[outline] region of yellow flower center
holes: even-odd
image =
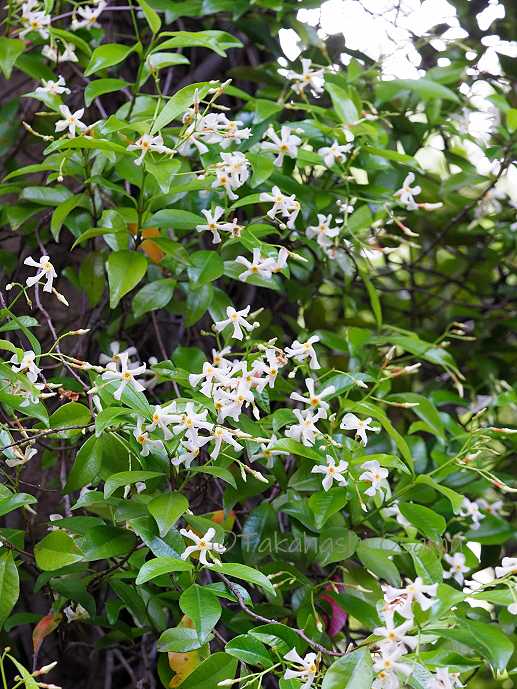
[[[138,436],[137,439],[140,444],[145,444],[147,441],[146,436],[142,434]]]
[[[154,413],[156,414],[153,414],[153,421],[156,423],[158,423],[160,419],[160,417],[158,413]]]
[[[288,150],[288,146],[284,144],[282,144],[281,146],[280,144],[279,150],[282,152],[287,152]]]
[[[231,317],[232,320],[237,320],[238,316],[236,313],[234,314],[232,314]]]
[[[44,269],[46,270],[50,270],[52,267],[50,263],[49,262],[45,262],[43,265]]]
[[[129,380],[131,379],[131,373],[129,371],[125,371],[127,372],[124,372],[123,377],[124,379]]]
[[[282,203],[283,201],[283,197],[281,196],[277,196],[275,200],[276,203]]]
[[[212,230],[212,231],[217,229],[217,227],[216,223],[210,223],[209,225],[209,229]]]
[[[187,418],[185,422],[188,427],[189,425],[189,427],[193,425],[193,423],[192,419],[188,418]]]
[[[251,272],[256,274],[257,273],[259,272],[259,268],[256,266],[252,266],[250,270],[251,270]]]
[[[200,548],[205,548],[207,547],[207,543],[203,541],[200,541],[199,544],[198,544]]]
[[[319,402],[319,399],[317,398],[312,398],[310,401],[311,405],[313,406],[317,406]]]
[[[277,374],[277,370],[275,369],[271,369],[270,372],[270,376],[276,376]]]
[[[330,474],[334,474],[335,473],[335,469],[333,467],[329,467],[328,469],[328,473]]]

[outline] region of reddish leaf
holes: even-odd
[[[57,628],[62,618],[62,614],[58,613],[57,619],[54,619],[54,615],[50,614],[42,618],[35,627],[32,633],[34,654],[35,652],[36,654],[44,638]]]
[[[349,614],[334,600],[330,597],[322,593],[320,597],[328,601],[332,608],[332,617],[329,626],[327,619],[326,622],[327,629],[326,630],[329,637],[333,637],[342,629],[346,622]],[[326,586],[326,590],[335,590],[336,587],[339,590],[345,588],[338,584],[334,587],[330,584]],[[333,581],[339,581],[336,577]]]

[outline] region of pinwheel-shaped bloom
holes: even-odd
[[[312,369],[319,369],[321,367],[317,359],[316,353],[313,347],[314,343],[319,342],[319,336],[311,336],[305,343],[301,343],[297,340],[294,341],[291,347],[286,347],[285,351],[288,357],[293,357],[300,362],[309,357],[310,361],[309,364]]]
[[[264,192],[260,194],[259,201],[262,202],[273,202],[273,207],[266,214],[273,220],[279,209],[284,217],[290,215],[289,211],[295,198],[295,195],[287,196],[281,192],[278,186],[273,186],[271,194]]]
[[[35,363],[35,353],[31,350],[24,352],[20,362],[16,353],[11,357],[10,361],[12,364],[12,370],[17,373],[23,372],[32,383],[36,382],[38,374],[41,370]]]
[[[332,213],[327,216],[323,214],[318,214],[318,226],[310,226],[306,228],[306,234],[309,239],[315,238],[319,245],[323,247],[330,247],[333,243],[331,240],[339,234],[340,231],[338,227],[330,228],[330,224],[332,221]]]
[[[259,378],[256,384],[256,389],[260,394],[269,383],[269,388],[273,388],[279,371],[283,364],[279,360],[276,349],[267,349],[265,355],[267,362],[261,361],[256,362],[255,366],[255,370],[261,374],[265,374],[265,377]]]
[[[312,685],[318,669],[318,665],[316,661],[317,653],[309,653],[303,658],[298,654],[295,648],[294,648],[282,657],[287,660],[297,664],[300,669],[296,670],[287,669],[284,674],[284,679],[288,680],[294,678],[307,680],[299,689],[307,689]]]
[[[83,18],[78,21],[74,15],[71,24],[72,31],[83,27],[90,28],[90,27],[101,28],[101,26],[97,21],[99,16],[106,6],[106,2],[103,0],[97,3],[97,7],[94,9],[88,6],[78,7],[77,13]]]
[[[27,278],[26,285],[30,287],[36,284],[42,278],[46,279],[46,283],[42,291],[48,292],[52,292],[53,280],[58,277],[54,267],[50,262],[48,255],[43,255],[38,263],[32,257],[28,257],[24,260],[24,264],[39,269],[35,276]]]
[[[476,502],[481,510],[487,514],[493,516],[497,518],[501,518],[500,511],[503,507],[504,504],[502,500],[497,500],[490,505],[485,498],[480,498],[476,500]]]
[[[444,571],[443,576],[444,579],[454,578],[459,585],[462,585],[464,581],[464,573],[468,572],[470,568],[465,566],[466,557],[462,552],[457,552],[452,556],[445,553],[444,558],[451,567],[449,571]]]
[[[364,446],[367,444],[367,436],[366,431],[378,431],[378,427],[370,427],[369,424],[372,420],[371,416],[362,421],[355,415],[351,413],[346,413],[339,427],[345,430],[356,430],[356,436],[359,436]]]
[[[221,382],[225,384],[230,384],[231,379],[228,377],[232,367],[220,368],[208,362],[204,362],[201,374],[189,374],[189,381],[192,386],[197,386],[202,380],[204,381],[199,391],[205,396],[210,397],[213,389],[214,383]]]
[[[102,378],[105,380],[120,380],[120,387],[114,392],[114,397],[118,402],[127,384],[131,384],[134,390],[138,392],[145,390],[144,386],[136,380],[134,376],[143,374],[146,370],[146,365],[144,364],[136,368],[130,368],[128,364],[128,356],[127,351],[119,354],[121,370],[117,372],[115,362],[111,363],[106,367],[110,369],[102,374]]]
[[[223,545],[216,542],[212,542],[212,538],[215,536],[216,532],[215,528],[210,528],[203,537],[199,537],[191,530],[181,529],[179,533],[193,541],[196,545],[188,546],[180,556],[182,560],[186,560],[192,553],[199,551],[199,559],[202,564],[208,567],[212,567],[214,564],[207,561],[207,554],[210,553],[210,556],[216,564],[221,564],[219,560],[211,553],[214,551],[219,554],[224,553],[226,549]]]
[[[220,352],[212,348],[212,361],[215,367],[223,368],[230,367],[232,364],[230,360],[223,358],[227,355],[231,353],[231,347],[226,345]]]
[[[314,408],[319,405],[324,412],[325,412],[323,418],[327,417],[327,411],[329,408],[329,404],[323,399],[335,392],[335,387],[331,385],[318,393],[314,392],[314,387],[315,381],[311,378],[307,378],[305,381],[309,395],[308,398],[301,395],[295,392],[291,393],[290,398],[310,405]]]
[[[222,321],[216,322],[215,325],[216,329],[220,332],[226,327],[231,324],[234,328],[232,336],[236,339],[241,340],[243,339],[243,333],[240,327],[242,327],[249,331],[253,330],[254,325],[245,320],[248,315],[250,310],[250,306],[237,312],[234,307],[228,306],[226,311],[228,318]]]
[[[75,113],[71,113],[70,109],[65,105],[60,105],[59,109],[64,119],[59,121],[55,125],[55,131],[57,132],[62,131],[68,128],[69,132],[74,138],[76,133],[76,128],[83,131],[87,129],[87,127],[81,120],[81,118],[84,114],[84,108],[79,109]]]
[[[65,51],[61,54],[58,53],[56,49],[49,45],[45,45],[42,50],[42,55],[46,58],[53,62],[60,63],[68,61],[74,62],[78,62],[78,58],[75,52],[75,45],[71,43],[67,43],[65,46]]]
[[[249,461],[253,462],[259,459],[264,458],[267,460],[266,467],[270,469],[273,465],[273,457],[283,455],[288,455],[290,452],[276,449],[271,449],[277,438],[274,433],[268,443],[262,443],[260,446],[261,451],[255,453],[249,457]]]
[[[28,445],[23,452],[17,447],[13,447],[13,453],[15,457],[11,459],[6,459],[5,462],[7,466],[12,467],[25,464],[36,454],[37,454],[37,450]]]
[[[411,666],[397,661],[406,653],[405,645],[399,646],[393,651],[392,651],[384,644],[380,646],[382,658],[373,664],[373,669],[375,673],[383,671],[386,672],[395,687],[399,687],[398,679],[395,673],[399,672],[403,674],[408,678],[412,671]]]
[[[35,31],[39,33],[41,37],[45,40],[49,38],[49,31],[48,27],[50,24],[51,16],[42,11],[29,11],[22,17],[22,21],[26,28],[18,34],[18,38],[24,38],[30,31]]]
[[[428,682],[427,687],[429,689],[453,689],[456,687],[464,687],[465,685],[460,682],[459,675],[458,673],[449,673],[448,667],[441,667],[436,669],[436,675]]]
[[[350,143],[343,145],[339,145],[338,141],[334,140],[333,144],[329,147],[324,147],[318,150],[318,154],[323,158],[326,166],[330,168],[334,165],[336,161],[341,162],[345,154],[352,149],[353,145]],[[344,129],[344,132],[347,142],[352,142],[355,138],[352,132],[348,129]]]
[[[480,524],[480,520],[484,519],[485,515],[480,512],[480,507],[476,501],[472,502],[465,496],[461,507],[460,514],[462,517],[466,517],[470,516],[473,522],[470,529],[475,530],[479,529]]]
[[[70,89],[66,87],[66,84],[63,76],[59,76],[57,83],[52,80],[46,81],[42,79],[43,86],[36,87],[36,92],[41,92],[52,93],[57,95],[61,95],[62,93],[69,94],[71,93]]]
[[[343,472],[348,468],[348,462],[341,460],[337,466],[336,466],[334,458],[330,455],[326,455],[327,465],[317,465],[312,468],[311,473],[319,473],[324,474],[322,482],[322,486],[325,491],[328,491],[332,485],[334,481],[337,481],[339,486],[343,487],[349,484],[343,475]]]
[[[419,207],[414,200],[414,196],[421,193],[421,187],[417,185],[411,189],[411,185],[415,179],[415,174],[411,171],[404,180],[402,188],[395,192],[393,196],[399,197],[401,203],[406,205],[407,210],[414,210]]]
[[[131,144],[125,149],[128,151],[140,150],[142,152],[139,158],[134,161],[136,165],[141,165],[145,155],[150,151],[155,151],[161,153],[172,153],[172,150],[165,146],[161,135],[152,136],[149,134],[144,134],[137,140],[135,144]]]
[[[112,354],[111,357],[103,353],[99,354],[99,360],[100,364],[105,365],[114,362],[118,366],[120,362],[120,356],[123,354],[127,354],[128,357],[135,356],[138,354],[137,350],[133,345],[124,350],[120,351],[121,343],[117,341],[110,342],[109,348]],[[128,361],[128,368],[134,368],[139,364],[133,363]]]
[[[412,618],[403,623],[396,628],[394,624],[394,611],[388,609],[383,611],[385,623],[385,627],[378,627],[373,630],[373,634],[384,637],[380,643],[386,643],[390,652],[395,651],[399,644],[403,644],[409,649],[414,650],[418,642],[418,637],[405,636],[405,633],[413,627],[414,623]]]
[[[412,608],[413,601],[416,600],[422,610],[426,611],[434,604],[437,591],[438,584],[425,585],[421,577],[417,577],[414,581],[409,583],[403,590],[388,586],[386,590],[386,598],[390,602],[400,598],[404,599],[403,605],[396,610],[403,618],[409,619],[413,617]]]
[[[179,412],[173,416],[172,423],[178,424],[172,429],[175,436],[186,430],[187,432],[187,437],[189,441],[197,443],[198,439],[198,430],[204,430],[211,431],[213,424],[205,420],[209,411],[206,409],[200,413],[194,412],[194,403],[188,402],[185,406],[185,412]]]
[[[272,271],[276,264],[275,258],[269,257],[261,257],[261,248],[253,248],[253,260],[251,261],[242,256],[238,256],[235,260],[247,269],[239,275],[239,279],[245,282],[248,277],[255,275],[263,278],[264,279],[270,279],[272,275]]]
[[[188,469],[193,461],[199,454],[202,447],[212,439],[208,436],[204,437],[199,436],[195,442],[181,443],[181,445],[186,451],[186,452],[172,459],[171,458],[171,463],[176,466],[184,463],[186,468]]]
[[[137,422],[137,428],[132,432],[137,441],[141,445],[141,449],[140,453],[142,457],[146,457],[149,453],[151,446],[158,450],[164,450],[163,441],[149,438],[149,435],[147,431],[143,429],[144,418],[138,415]]]
[[[282,271],[286,267],[287,263],[287,259],[290,253],[285,249],[283,248],[279,251],[277,260],[273,268],[272,267],[272,272],[275,273]]]
[[[502,560],[502,566],[495,567],[495,578],[501,578],[511,573],[517,573],[517,558],[504,557]]]
[[[298,74],[292,70],[288,71],[287,78],[289,79],[293,79],[297,81],[293,86],[293,90],[300,94],[302,93],[306,86],[310,86],[316,93],[322,93],[324,89],[322,85],[323,81],[324,69],[311,70],[312,60],[307,58],[301,58],[302,70],[302,75]]]
[[[176,402],[174,401],[162,408],[160,405],[156,405],[152,418],[153,420],[151,424],[146,426],[146,430],[150,432],[154,431],[158,427],[163,431],[164,439],[168,440],[172,438],[173,434],[167,426],[172,423],[177,419],[178,412]]]
[[[388,470],[380,467],[379,463],[375,460],[371,460],[362,464],[361,468],[367,470],[362,474],[360,475],[359,480],[368,482],[372,484],[365,492],[365,494],[373,497],[378,490],[381,496],[385,496],[381,487],[381,481],[387,478],[389,474]]]
[[[285,435],[293,440],[300,442],[309,447],[314,444],[316,436],[321,435],[321,432],[316,428],[315,424],[319,419],[324,418],[325,410],[319,409],[314,415],[311,409],[301,411],[295,408],[294,413],[297,418],[299,423],[285,429]]]
[[[73,621],[82,619],[86,619],[91,618],[89,614],[81,604],[77,604],[74,611],[71,605],[64,609],[65,614],[69,623]]]
[[[235,229],[235,224],[228,222],[219,223],[219,218],[224,214],[224,209],[218,206],[212,211],[214,212],[205,209],[201,211],[206,218],[207,224],[203,225],[197,225],[196,228],[197,232],[211,231],[213,235],[213,243],[221,243],[221,237],[218,231],[227,231],[233,233]]]
[[[271,139],[271,142],[262,142],[261,147],[264,150],[271,150],[279,153],[273,162],[275,166],[281,167],[286,153],[293,159],[297,158],[298,148],[303,141],[296,135],[292,134],[290,126],[282,126],[280,136],[280,138],[271,126],[265,134]]]
[[[243,446],[238,443],[233,437],[229,429],[224,427],[219,426],[215,428],[214,432],[212,437],[215,441],[214,447],[210,455],[213,460],[217,459],[219,453],[223,442],[226,442],[233,446],[235,450],[239,451],[243,449]]]

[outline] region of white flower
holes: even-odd
[[[272,274],[272,270],[276,263],[275,259],[271,257],[261,257],[261,252],[260,248],[253,248],[253,259],[251,262],[243,256],[238,256],[235,261],[246,267],[246,270],[239,275],[239,279],[245,282],[248,277],[255,275],[267,280],[271,278]]]
[[[426,688],[431,689],[454,689],[454,687],[464,687],[465,685],[461,684],[458,673],[449,673],[448,667],[441,667],[436,669],[436,676],[427,682]]]
[[[308,226],[306,229],[306,234],[309,239],[315,238],[319,245],[323,247],[329,247],[334,243],[330,240],[337,236],[340,231],[338,227],[330,228],[329,226],[332,221],[332,214],[328,214],[327,218],[324,214],[318,214],[318,226]]]
[[[229,167],[216,168],[216,178],[211,185],[213,189],[221,186],[224,188],[230,200],[234,200],[239,197],[233,192],[232,187],[235,188],[239,186],[239,185],[236,179],[230,175]]]
[[[278,186],[273,186],[271,194],[264,192],[260,194],[259,201],[262,202],[273,202],[273,207],[266,214],[273,220],[278,210],[282,212],[282,217],[290,217],[287,226],[291,230],[294,226],[294,221],[300,210],[300,205],[295,199],[295,194],[288,196],[284,195],[280,190]],[[291,213],[292,210],[296,213]]]
[[[252,393],[248,388],[245,378],[241,378],[238,383],[237,387],[234,391],[230,391],[218,389],[214,395],[215,407],[218,411],[217,423],[221,423],[228,416],[232,417],[237,424],[242,407],[245,402],[254,404],[254,398]]]
[[[265,134],[274,142],[262,142],[260,147],[264,150],[270,150],[278,152],[278,154],[274,161],[275,166],[281,167],[286,153],[293,159],[297,158],[298,148],[303,141],[296,135],[292,134],[289,126],[285,125],[281,127],[281,134],[280,138],[271,125]]]
[[[78,59],[75,53],[75,45],[71,43],[66,43],[64,54],[59,54],[56,49],[49,45],[45,45],[42,50],[42,56],[52,61],[58,63],[67,62],[65,61],[77,62]]]
[[[348,462],[341,460],[337,466],[336,466],[334,458],[330,455],[326,455],[327,465],[317,465],[312,468],[311,473],[320,473],[325,475],[322,481],[322,486],[325,491],[328,491],[332,485],[333,481],[338,481],[338,484],[341,488],[349,484],[342,474],[348,468]]]
[[[37,275],[26,279],[26,285],[30,287],[36,284],[40,279],[45,278],[47,282],[43,288],[43,291],[48,292],[52,292],[53,280],[58,277],[54,267],[50,262],[48,255],[43,255],[38,263],[33,258],[28,257],[24,260],[24,264],[38,269]]]
[[[389,651],[392,652],[396,650],[399,644],[403,644],[408,649],[414,650],[418,642],[418,637],[405,636],[405,633],[414,626],[414,622],[412,618],[403,623],[396,628],[394,624],[394,611],[387,609],[383,611],[385,623],[385,627],[378,627],[373,630],[373,634],[384,637],[380,643],[386,643]]]
[[[513,615],[517,615],[517,596],[516,598],[517,590],[517,583],[516,581],[514,588],[514,600],[515,602],[511,604],[507,608],[509,613]]]
[[[248,316],[250,310],[250,306],[237,312],[234,307],[228,306],[226,310],[228,318],[222,321],[216,322],[215,326],[218,332],[220,332],[229,325],[233,325],[234,330],[232,335],[235,339],[242,340],[243,336],[241,326],[249,331],[253,330],[254,326],[244,319]]]
[[[398,679],[395,674],[395,672],[400,672],[408,678],[412,671],[411,666],[397,661],[405,654],[406,650],[404,645],[398,646],[395,650],[391,651],[384,643],[380,646],[382,658],[373,663],[373,670],[377,673],[383,671],[387,673],[392,678],[397,679],[395,686],[398,686]]]
[[[221,564],[218,558],[214,557],[211,551],[214,551],[219,554],[224,553],[226,549],[223,545],[212,541],[211,539],[215,536],[216,531],[214,528],[210,528],[203,537],[199,537],[191,530],[181,529],[179,533],[193,541],[196,545],[188,546],[180,556],[182,560],[186,560],[192,553],[199,551],[199,559],[202,564],[208,567],[212,567],[214,564],[207,562],[207,554],[210,553],[211,558],[214,560],[216,564]]]
[[[406,619],[412,618],[412,603],[415,599],[423,611],[427,610],[434,604],[437,591],[438,584],[424,585],[421,577],[417,577],[414,582],[410,582],[405,589],[398,589],[388,586],[386,590],[386,598],[390,601],[404,597],[405,601],[401,608],[397,608],[397,612]]]
[[[458,133],[462,135],[468,134],[470,119],[471,112],[468,108],[464,107],[461,114],[459,113],[454,113],[451,117],[457,122],[458,128]]]
[[[167,428],[168,424],[172,423],[178,414],[175,401],[173,401],[163,408],[160,405],[156,405],[152,418],[153,419],[152,424],[146,426],[146,430],[150,432],[154,431],[158,426],[163,432],[165,441],[171,439],[173,436],[172,432]]]
[[[321,435],[321,433],[314,424],[320,419],[326,416],[324,410],[320,409],[314,415],[311,409],[301,411],[295,408],[294,413],[299,423],[291,426],[285,430],[285,436],[299,442],[301,441],[304,445],[309,446],[314,444],[316,436]]]
[[[135,144],[131,144],[125,149],[128,151],[141,150],[142,152],[139,158],[134,161],[136,165],[141,165],[145,155],[149,151],[155,151],[161,153],[172,153],[172,150],[163,145],[163,139],[161,135],[152,136],[148,134],[144,134],[139,138]]]
[[[110,343],[109,347],[112,353],[111,357],[103,353],[99,354],[99,360],[100,364],[105,365],[110,363],[114,363],[118,366],[120,362],[120,356],[123,354],[127,354],[128,357],[134,356],[138,353],[135,347],[131,346],[121,352],[120,349],[121,344],[117,341],[114,341]],[[139,364],[133,363],[129,363],[128,366],[130,368],[134,368]]]
[[[369,424],[372,420],[371,416],[362,421],[355,415],[351,413],[348,413],[344,416],[339,428],[346,430],[356,430],[356,436],[359,436],[364,446],[367,444],[367,436],[366,431],[378,431],[378,427],[370,427]]]
[[[213,439],[215,440],[215,444],[213,449],[210,455],[213,460],[217,459],[223,441],[228,443],[232,445],[234,449],[238,451],[243,449],[242,445],[239,444],[233,437],[229,429],[219,426],[215,428],[213,435]]]
[[[185,468],[189,469],[192,462],[199,454],[201,449],[206,443],[210,441],[211,437],[199,437],[198,435],[196,442],[181,443],[181,446],[187,451],[175,458],[171,459],[171,463],[176,466],[185,463]]]
[[[224,209],[217,206],[213,212],[205,209],[201,211],[205,216],[207,223],[206,225],[197,225],[196,228],[197,232],[211,231],[213,235],[213,243],[220,243],[221,239],[219,231],[226,231],[233,232],[235,228],[234,224],[229,222],[223,223],[218,222],[219,218],[223,215]]]
[[[475,502],[471,502],[467,497],[464,497],[460,512],[461,517],[465,517],[470,516],[473,522],[470,529],[475,530],[479,529],[480,523],[479,525],[480,520],[485,518],[485,515],[480,513],[479,505]]]
[[[267,374],[264,378],[259,378],[256,385],[256,389],[260,394],[268,384],[273,389],[279,369],[283,364],[279,361],[276,350],[272,349],[268,349],[265,353],[267,363],[263,361],[257,361],[255,364],[255,370],[261,374]]]
[[[87,127],[80,119],[84,113],[84,107],[72,114],[69,108],[65,105],[60,105],[59,109],[64,119],[59,121],[55,125],[55,131],[57,132],[62,131],[68,128],[70,134],[75,138],[76,128],[83,130],[87,129]]]
[[[360,475],[359,480],[368,482],[372,484],[365,492],[365,494],[374,497],[377,491],[378,491],[381,496],[385,496],[381,487],[381,481],[387,478],[389,474],[388,470],[380,467],[379,462],[373,459],[362,464],[361,468],[367,470],[362,474]]]
[[[317,359],[316,353],[313,347],[314,343],[319,342],[319,336],[312,336],[303,344],[296,340],[293,343],[291,347],[286,347],[285,351],[288,357],[293,357],[300,362],[309,357],[310,361],[309,364],[312,369],[319,369],[321,367]]]
[[[227,368],[225,367],[231,366],[231,362],[223,357],[226,355],[231,353],[231,347],[226,345],[220,352],[212,348],[212,361],[215,366],[220,368],[222,367]]]
[[[444,571],[443,576],[444,579],[454,578],[459,585],[462,585],[464,581],[464,573],[468,572],[470,568],[464,566],[466,558],[464,554],[460,552],[456,552],[453,556],[446,554],[444,556],[445,561],[452,567],[449,571]]]
[[[284,674],[283,678],[287,680],[294,678],[305,679],[305,683],[299,689],[309,689],[313,682],[318,669],[318,665],[316,660],[317,654],[315,653],[309,653],[302,659],[294,647],[293,649],[283,656],[284,659],[297,664],[300,668],[298,671],[287,669]]]
[[[395,500],[391,506],[383,510],[383,514],[387,517],[395,516],[396,520],[400,525],[405,527],[407,526],[411,526],[411,522],[404,517],[400,511],[398,504],[399,500]]]
[[[62,93],[69,94],[71,93],[70,89],[66,87],[66,84],[63,76],[59,76],[57,83],[51,80],[47,81],[42,79],[43,86],[36,87],[36,92],[43,92],[52,93],[57,95],[61,95]]]
[[[49,517],[50,522],[55,523],[53,522],[58,522],[64,518],[63,515],[55,513],[56,514],[50,514]],[[50,525],[47,530],[50,532],[60,530],[60,527],[57,525]]]
[[[323,158],[326,166],[330,168],[334,165],[336,160],[340,162],[345,154],[353,148],[352,144],[348,143],[345,145],[339,145],[336,139],[330,147],[324,147],[318,150],[318,154]],[[345,129],[344,132],[346,140],[350,142],[354,140],[354,136],[349,129]]]
[[[411,189],[411,185],[415,179],[415,174],[411,171],[404,180],[402,188],[395,192],[393,196],[399,197],[401,203],[406,205],[407,210],[414,210],[419,207],[414,200],[414,196],[421,193],[421,187],[417,185]]]
[[[141,446],[141,451],[140,453],[142,457],[146,457],[149,453],[149,446],[151,446],[158,450],[164,451],[163,441],[159,440],[153,440],[149,438],[148,432],[143,430],[143,425],[144,419],[142,416],[138,416],[137,421],[137,428],[132,432],[137,441]]]
[[[79,15],[84,19],[78,21],[74,15],[71,24],[72,31],[85,27],[90,27],[101,28],[101,25],[96,21],[106,5],[105,1],[101,0],[96,3],[97,7],[94,9],[88,6],[79,7],[77,11]]]
[[[34,31],[38,32],[43,39],[49,39],[49,31],[48,27],[50,24],[51,16],[42,11],[29,11],[22,17],[22,21],[26,28],[18,34],[18,38],[24,38],[29,32]]]
[[[187,439],[192,442],[197,443],[199,439],[198,432],[201,429],[211,431],[213,427],[212,423],[206,420],[208,410],[206,409],[200,413],[194,412],[194,402],[188,402],[185,406],[184,412],[179,412],[175,415],[171,415],[173,423],[177,424],[172,430],[175,436],[187,430]]]
[[[35,353],[31,350],[24,352],[21,361],[18,360],[18,356],[15,354],[11,357],[10,361],[12,364],[12,370],[17,373],[23,372],[32,383],[37,382],[38,373],[42,370],[35,364]]]
[[[504,557],[502,560],[502,566],[495,567],[495,576],[497,579],[505,576],[510,573],[517,573],[517,558]]]
[[[203,366],[202,373],[198,374],[189,374],[189,381],[193,387],[198,386],[202,379],[204,381],[199,391],[205,396],[210,397],[214,386],[217,382],[221,382],[229,384],[231,379],[228,378],[231,368],[230,367],[220,368],[208,362],[204,362]]]
[[[250,163],[244,154],[238,151],[231,153],[221,153],[220,155],[224,164],[224,168],[230,177],[235,186],[238,187],[245,183],[249,177],[249,172],[248,168]]]
[[[117,372],[115,363],[108,364],[108,368],[111,369],[102,374],[102,378],[105,380],[120,380],[121,384],[114,394],[114,397],[118,402],[121,398],[122,392],[128,383],[130,382],[135,391],[140,392],[146,388],[136,380],[133,376],[143,374],[146,370],[146,364],[132,369],[128,365],[128,356],[127,352],[118,354],[121,366],[121,370]]]
[[[75,620],[81,619],[85,619],[90,618],[89,613],[78,603],[74,611],[72,607],[73,606],[69,606],[63,610],[65,614],[69,623]]]
[[[287,259],[290,253],[285,249],[281,248],[278,254],[278,258],[275,264],[272,269],[272,272],[275,273],[282,271],[285,267],[287,263]]]
[[[490,504],[483,498],[478,498],[476,502],[481,510],[482,510],[487,514],[491,515],[497,518],[501,518],[499,512],[503,507],[503,500],[497,500]]]
[[[16,457],[15,459],[6,459],[5,462],[7,466],[12,467],[25,464],[36,454],[37,454],[37,450],[30,447],[30,445],[26,445],[23,453],[16,445],[13,449],[13,452]]]
[[[287,78],[297,80],[297,83],[292,86],[293,90],[300,94],[308,84],[316,93],[322,93],[324,89],[322,85],[323,81],[324,69],[311,70],[312,60],[307,58],[301,58],[302,68],[302,74],[300,75],[292,70],[288,71]]]
[[[475,218],[481,218],[491,214],[500,213],[502,212],[502,205],[498,199],[506,199],[506,194],[494,187],[493,187],[487,191],[482,198],[474,213]]]
[[[221,127],[220,131],[225,133],[225,138],[220,143],[221,148],[225,149],[229,147],[234,140],[237,143],[247,139],[251,136],[251,129],[247,128],[239,129],[239,126],[242,126],[243,122],[239,120],[233,121],[227,120],[225,126]]]
[[[290,398],[297,401],[300,401],[313,407],[320,406],[325,412],[324,419],[327,415],[326,412],[329,408],[329,404],[322,399],[335,392],[335,387],[331,385],[326,388],[322,391],[316,394],[314,390],[314,380],[308,377],[305,381],[309,395],[308,399],[295,392],[291,393]]]
[[[255,453],[249,457],[249,461],[253,462],[259,459],[263,458],[267,459],[266,468],[270,468],[273,467],[273,457],[283,455],[287,455],[290,453],[287,451],[279,450],[275,449],[271,449],[272,445],[276,442],[277,438],[274,433],[268,443],[262,443],[260,446],[261,451]]]

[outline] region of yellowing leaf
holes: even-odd
[[[176,673],[169,684],[170,689],[178,687],[185,679],[189,675],[209,656],[209,643],[194,651],[179,653],[168,652],[168,658],[171,669]],[[184,627],[194,629],[194,625],[191,619],[184,615],[178,624],[177,627]]]
[[[33,649],[36,654],[44,638],[57,628],[62,618],[62,614],[58,613],[57,619],[54,619],[54,615],[50,614],[42,618],[35,627],[32,634],[33,642]]]

